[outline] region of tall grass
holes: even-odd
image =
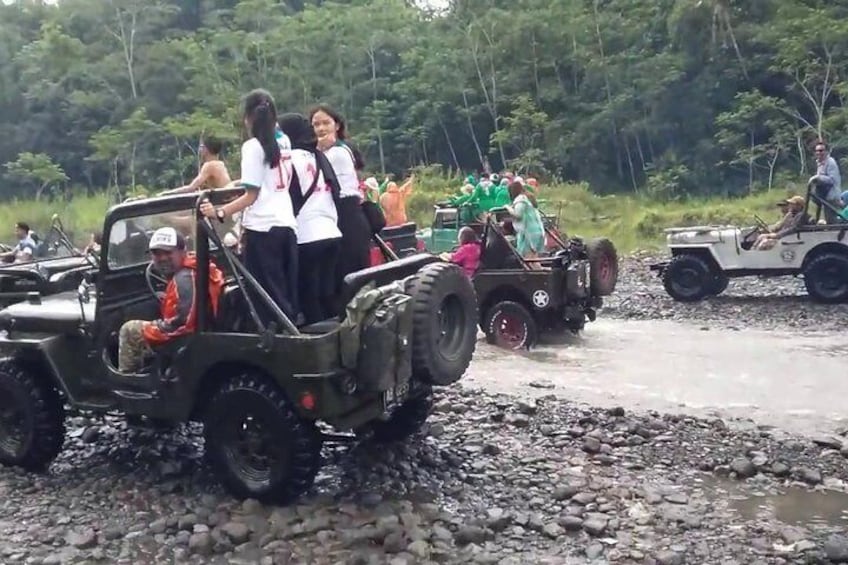
[[[603,236],[611,239],[622,253],[661,248],[664,242],[663,229],[667,227],[722,223],[752,225],[754,213],[771,222],[777,217],[776,202],[796,193],[803,194],[801,187],[762,192],[740,199],[715,198],[660,202],[639,195],[618,195],[600,196],[591,192],[585,184],[542,185],[540,195],[542,209],[549,214],[558,215],[560,228],[568,234],[589,237]],[[11,200],[0,205],[0,226],[7,226],[7,235],[0,235],[0,241],[12,241],[14,222],[25,221],[43,235],[49,228],[52,215],[58,213],[71,237],[77,244],[84,244],[92,231],[101,230],[109,202],[105,194],[90,196],[78,196],[68,202],[58,201]],[[420,228],[431,225],[435,203],[457,192],[462,183],[462,178],[419,171],[414,192],[408,203],[408,215]]]

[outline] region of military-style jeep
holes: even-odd
[[[219,239],[206,219],[183,227],[190,248],[196,255],[196,331],[155,348],[152,364],[139,375],[117,371],[118,330],[127,319],[157,319],[163,282],[148,262],[148,240],[155,228],[175,224],[175,217],[192,218],[198,204],[195,194],[160,197],[116,205],[105,216],[103,247],[97,269],[91,268],[78,291],[41,298],[35,295],[0,312],[0,463],[36,470],[45,469],[62,449],[65,431],[65,406],[96,413],[112,412],[174,423],[199,420],[204,426],[206,454],[214,471],[233,495],[277,503],[289,502],[310,487],[321,464],[320,451],[323,440],[366,438],[387,441],[403,439],[421,426],[429,412],[431,387],[451,384],[461,377],[470,363],[476,340],[477,306],[473,287],[459,268],[422,253],[346,276],[339,317],[297,329]],[[207,280],[211,259],[227,273],[227,280],[214,315]],[[213,203],[221,203],[240,194],[237,188],[211,192]],[[334,434],[319,432],[319,422],[337,430]],[[259,306],[272,313],[273,322],[259,315]]]
[[[32,292],[36,292],[43,296],[76,289],[82,279],[83,273],[95,265],[96,255],[92,254],[85,255],[76,250],[66,233],[58,215],[54,215],[50,229],[38,246],[32,261],[12,264],[0,264],[0,308],[24,300]],[[6,245],[0,251],[9,251]]]
[[[510,349],[525,349],[535,345],[541,332],[556,332],[568,330],[576,333],[584,328],[586,320],[594,321],[597,310],[602,304],[602,297],[613,293],[616,284],[618,269],[617,254],[612,242],[606,239],[595,239],[585,242],[578,237],[563,241],[557,233],[549,229],[546,235],[558,244],[558,249],[550,255],[534,260],[522,258],[507,238],[495,217],[489,217],[482,226],[480,267],[472,278],[480,306],[481,317],[480,324],[489,342]]]

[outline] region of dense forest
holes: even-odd
[[[821,136],[833,144],[837,158],[848,140],[848,0],[453,0],[437,3],[396,0],[92,0],[4,0],[0,14],[0,195],[50,197],[109,189],[123,195],[141,188],[175,187],[195,174],[198,138],[205,133],[227,139],[229,158],[238,158],[240,96],[259,86],[273,92],[281,111],[304,111],[319,101],[342,110],[371,171],[398,173],[419,165],[466,171],[509,168],[545,178],[586,181],[598,192],[636,191],[661,199],[688,194],[741,194],[810,174],[812,141]]]

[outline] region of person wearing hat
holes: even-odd
[[[140,320],[129,320],[122,325],[119,332],[118,370],[125,373],[136,373],[144,366],[145,360],[153,355],[152,347],[166,343],[174,338],[194,332],[196,327],[195,292],[196,257],[192,254],[186,254],[186,239],[172,227],[165,227],[155,230],[149,242],[148,247],[155,270],[168,281],[163,295],[160,299],[160,318],[152,321]],[[224,281],[223,274],[214,263],[209,264],[209,296],[213,315],[217,314],[218,301]]]
[[[773,225],[768,227],[769,231],[758,236],[753,247],[758,250],[768,250],[773,248],[779,239],[792,232],[809,221],[809,216],[804,212],[805,200],[802,196],[794,195],[778,205],[782,207],[786,205],[786,213],[780,221]]]

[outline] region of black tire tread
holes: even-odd
[[[213,396],[207,407],[207,417],[214,406],[229,394],[238,391],[251,391],[265,398],[279,413],[287,429],[280,431],[291,443],[292,458],[286,478],[266,491],[259,493],[250,490],[232,474],[223,459],[222,453],[215,448],[214,428],[204,421],[204,433],[207,457],[226,488],[235,496],[242,498],[255,498],[264,502],[284,504],[293,501],[311,487],[320,468],[321,438],[314,423],[302,419],[294,411],[285,395],[278,387],[261,374],[244,373],[227,380]]]
[[[606,296],[611,295],[614,291],[617,283],[619,271],[619,264],[617,250],[612,241],[606,238],[592,238],[586,244],[587,252],[590,259],[590,264],[592,268],[590,272],[590,291],[593,296]],[[610,288],[603,288],[597,278],[597,272],[595,268],[595,259],[600,254],[610,255],[614,276]]]
[[[407,282],[406,289],[413,299],[412,346],[412,363],[413,377],[429,384],[443,384],[433,363],[436,352],[432,351],[432,342],[428,339],[416,339],[416,336],[427,334],[432,315],[432,297],[436,283],[439,278],[449,276],[460,277],[469,285],[470,295],[473,299],[473,311],[465,312],[469,345],[457,363],[463,367],[463,374],[471,361],[476,345],[476,322],[478,315],[476,296],[470,282],[459,266],[450,263],[442,262],[428,264]]]
[[[526,306],[518,302],[506,300],[494,304],[488,309],[484,318],[484,323],[482,328],[486,336],[487,342],[491,344],[495,344],[496,340],[492,330],[492,324],[497,311],[505,308],[513,310],[525,318],[528,330],[528,336],[524,348],[529,349],[535,345],[538,339],[539,332],[537,323]]]
[[[809,295],[818,302],[828,304],[833,304],[848,301],[848,295],[842,295],[834,297],[820,295],[815,288],[812,275],[820,265],[828,261],[836,261],[848,264],[848,256],[840,253],[823,253],[810,260],[804,271],[804,277],[805,287]]]
[[[62,450],[65,438],[65,418],[64,405],[55,387],[35,377],[14,361],[1,361],[0,366],[0,379],[7,379],[25,392],[32,409],[33,433],[30,445],[20,457],[12,457],[0,451],[0,464],[18,466],[29,471],[44,471]]]
[[[676,266],[686,261],[691,261],[699,263],[706,273],[707,277],[712,277],[713,271],[708,263],[702,258],[692,254],[684,254],[673,257],[662,273],[662,279],[664,287],[668,294],[677,301],[686,302],[695,302],[700,300],[707,296],[711,289],[710,281],[706,281],[702,288],[702,291],[691,296],[681,296],[676,293],[672,285],[672,277]]]

